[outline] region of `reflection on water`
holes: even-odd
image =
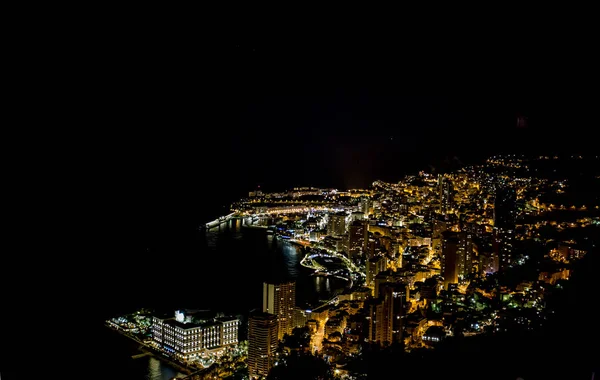
[[[232,219],[206,231],[205,243],[208,251],[201,251],[201,258],[198,265],[224,269],[227,273],[235,288],[243,288],[248,290],[234,303],[249,309],[259,307],[262,301],[261,292],[263,281],[296,280],[296,294],[298,306],[316,306],[343,290],[349,283],[341,279],[333,277],[312,276],[312,270],[301,266],[300,262],[304,254],[303,248],[284,239],[274,237],[258,226],[262,220],[253,223],[250,219]],[[340,260],[326,263],[330,267],[343,266]],[[205,294],[206,297],[219,298],[215,295]],[[238,294],[230,294],[228,296],[234,297]],[[194,278],[199,281],[197,276],[189,276]]]
[[[241,219],[234,218],[236,219],[231,219],[226,222],[206,230],[206,240],[208,247],[212,248],[216,248],[220,239],[225,238],[229,239],[238,240],[242,238],[242,227],[245,222]]]
[[[301,257],[301,253],[298,247],[288,242],[284,242],[281,247],[282,256],[287,269],[288,275],[293,278],[296,278],[298,275],[298,268]]]
[[[330,277],[316,276],[315,277],[315,288],[317,292],[322,293],[327,293],[331,292],[331,282]]]
[[[182,378],[186,376],[186,375],[175,370],[171,367],[167,365],[159,360],[153,357],[149,357],[148,364],[148,373],[146,377],[149,380],[170,380],[174,377],[178,378]]]

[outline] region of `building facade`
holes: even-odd
[[[453,232],[447,231],[443,233],[442,246],[442,268],[441,272],[444,279],[444,285],[447,289],[448,284],[457,284],[467,279],[469,275],[479,273],[478,266],[476,243],[475,245],[470,232]]]
[[[346,230],[346,220],[348,217],[347,213],[340,212],[329,215],[329,220],[327,230],[328,235],[333,236],[341,236],[345,234]]]
[[[278,332],[278,339],[282,339],[285,334],[291,334],[294,327],[296,327],[294,319],[295,313],[295,282],[272,283],[263,283],[263,305],[262,312],[277,315],[279,327]]]
[[[514,253],[513,249],[517,211],[516,196],[515,190],[511,188],[502,188],[497,190],[494,205],[494,222],[495,244],[497,248],[497,253],[499,260],[499,270],[505,270],[512,265]]]
[[[355,259],[359,257],[363,257],[366,252],[367,248],[368,236],[368,224],[363,220],[356,220],[352,222],[349,228],[349,256],[351,259]]]
[[[215,318],[209,321],[202,323],[181,322],[174,318],[164,318],[153,316],[153,321],[151,329],[153,341],[166,353],[184,361],[191,360],[200,357],[203,352],[217,349],[236,344],[238,343],[238,333],[240,321],[234,317],[225,317]]]
[[[265,313],[255,313],[249,316],[248,335],[248,358],[247,360],[250,379],[260,378],[262,376],[267,376],[275,361],[275,353],[278,343],[278,329],[279,323],[276,315]]]

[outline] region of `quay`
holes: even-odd
[[[147,356],[151,356],[151,353],[149,352],[145,352],[141,354],[133,355],[131,357],[132,359],[136,359],[141,358]]]
[[[205,228],[208,229],[218,226],[223,223],[227,222],[228,221],[234,217],[235,213],[230,213],[230,214],[223,216],[220,217],[210,222],[206,223]]]
[[[130,358],[137,359],[146,356],[151,356],[156,359],[160,360],[168,364],[180,372],[181,372],[188,376],[191,374],[198,372],[196,368],[192,368],[188,367],[183,364],[171,359],[163,354],[155,350],[154,348],[147,345],[143,342],[137,338],[126,332],[109,324],[106,324],[107,327],[123,336],[128,338],[132,340],[140,345],[138,349],[143,352],[140,354],[134,355]]]

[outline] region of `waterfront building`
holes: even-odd
[[[185,318],[181,319],[181,315],[179,311],[175,317],[165,317],[153,316],[153,321],[151,331],[153,340],[158,346],[162,350],[168,354],[180,360],[185,361],[199,358],[203,353],[224,348],[238,343],[238,333],[240,321],[235,317],[216,317],[196,322],[191,322]]]

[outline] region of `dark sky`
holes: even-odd
[[[280,190],[293,186],[311,185],[349,188],[367,185],[377,178],[395,181],[405,174],[449,156],[457,156],[465,162],[501,152],[573,152],[595,149],[594,130],[598,123],[596,91],[589,91],[594,82],[588,57],[566,44],[521,46],[472,50],[462,45],[396,45],[385,39],[378,43],[322,41],[314,43],[288,43],[248,38],[208,44],[196,55],[187,45],[156,41],[125,46],[119,53],[100,57],[99,66],[107,68],[96,73],[97,92],[80,120],[93,133],[81,149],[92,158],[90,169],[99,186],[106,186],[107,199],[122,201],[135,213],[140,210],[174,218],[203,206],[205,196],[236,198],[260,184],[266,190]],[[569,55],[569,60],[557,61],[562,52]],[[517,125],[518,116],[527,122]]]
[[[588,94],[548,92],[543,88],[533,92],[527,84],[516,83],[509,88],[501,87],[482,88],[465,86],[433,90],[404,87],[399,80],[367,80],[358,73],[359,78],[345,77],[333,83],[327,82],[327,73],[311,77],[305,82],[292,72],[287,74],[256,71],[257,78],[236,83],[232,78],[224,78],[223,88],[197,86],[190,92],[178,93],[179,86],[153,89],[150,94],[143,94],[138,115],[132,115],[122,130],[137,146],[124,145],[126,150],[145,154],[143,162],[168,167],[167,171],[192,170],[200,165],[209,176],[225,175],[223,168],[243,178],[243,183],[265,183],[278,187],[270,176],[295,177],[294,184],[343,187],[363,186],[378,178],[393,180],[403,174],[403,162],[410,156],[427,163],[429,157],[433,158],[454,155],[465,159],[512,151],[577,151],[594,145],[590,133],[598,119],[594,112],[595,98],[587,98]],[[519,115],[526,121],[525,126],[516,124]],[[289,186],[291,182],[283,180],[280,186]]]

